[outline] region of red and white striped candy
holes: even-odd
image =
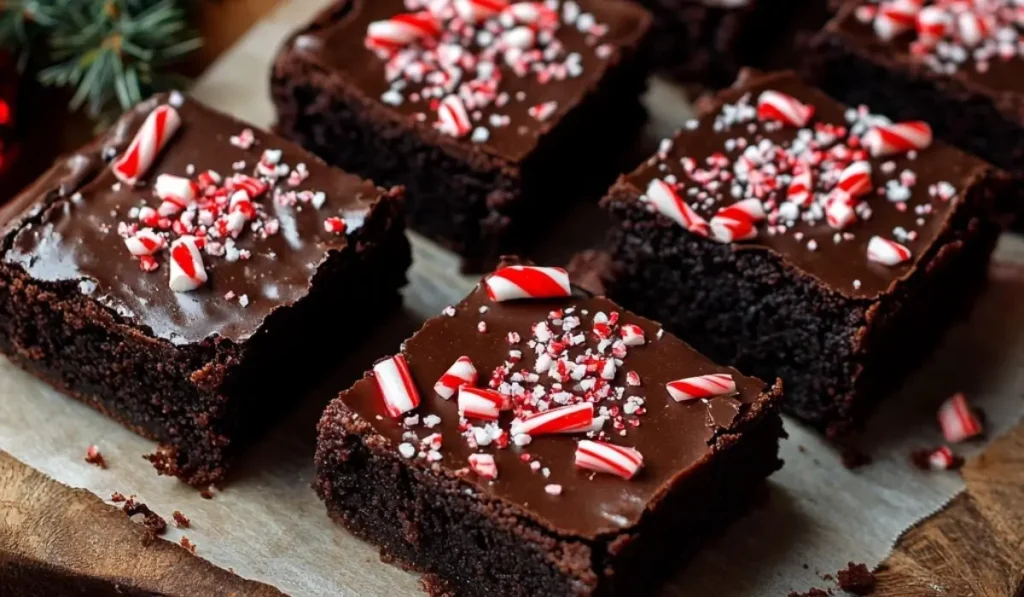
[[[921,150],[926,148],[932,143],[932,129],[927,123],[920,121],[907,122],[876,126],[869,130],[864,136],[862,140],[872,156],[877,157],[905,153],[912,150]]]
[[[690,232],[703,237],[709,236],[710,230],[707,222],[685,201],[676,193],[671,185],[659,179],[654,179],[649,184],[646,194],[648,199],[658,212],[674,221]]]
[[[645,344],[645,335],[643,329],[636,325],[632,324],[626,324],[621,327],[619,331],[620,336],[624,345],[631,347],[636,346],[640,346]]]
[[[840,176],[835,188],[844,193],[851,198],[855,198],[870,192],[872,188],[871,173],[872,171],[870,163],[866,161],[858,161],[852,163],[843,170]]]
[[[957,15],[956,23],[959,40],[967,47],[974,47],[978,45],[989,36],[991,29],[989,22],[983,17],[975,12],[966,11]]]
[[[957,458],[948,446],[943,446],[931,452],[928,456],[928,463],[930,468],[934,470],[948,470],[956,467]]]
[[[678,402],[736,394],[737,390],[735,382],[730,374],[710,374],[682,379],[666,384],[666,388],[673,399]]]
[[[112,163],[111,167],[116,177],[125,184],[135,185],[145,174],[152,165],[159,153],[180,126],[181,122],[180,116],[175,108],[169,105],[160,105],[149,114],[131,142],[124,154]]]
[[[765,213],[761,201],[757,199],[752,198],[742,200],[719,210],[711,220],[710,225],[713,238],[721,242],[731,242],[751,239],[757,237],[757,231],[755,224],[765,218]]]
[[[368,28],[365,44],[371,49],[387,53],[393,53],[412,43],[425,38],[435,38],[441,34],[441,26],[437,19],[428,11],[420,12],[399,14],[387,20],[371,22]]]
[[[490,276],[486,278],[485,283],[489,297],[494,301],[500,302],[519,299],[568,297],[572,293],[568,274],[564,269],[552,267],[520,266],[509,266],[500,269]]]
[[[757,108],[758,118],[763,121],[777,121],[793,127],[802,127],[806,125],[814,113],[814,107],[803,103],[791,96],[774,90],[767,90],[762,92],[758,99]]]
[[[918,13],[916,21],[916,27],[919,39],[929,45],[933,45],[945,36],[949,32],[952,20],[946,9],[936,6],[926,6]]]
[[[493,456],[489,454],[473,454],[468,457],[469,467],[479,476],[486,479],[495,479],[498,473],[496,464]]]
[[[842,230],[853,224],[857,219],[856,213],[850,201],[846,200],[845,195],[828,202],[825,207],[826,220],[830,227],[837,230]]]
[[[434,385],[434,392],[446,400],[451,398],[460,387],[465,386],[474,386],[478,378],[478,373],[470,358],[466,356],[462,356],[448,369]]]
[[[166,174],[160,174],[157,178],[154,185],[154,191],[156,195],[162,202],[158,209],[158,213],[162,216],[167,217],[175,215],[188,207],[193,203],[198,192],[197,185],[187,178]]]
[[[150,228],[143,228],[130,237],[125,238],[125,243],[130,253],[135,256],[145,256],[152,255],[164,247],[165,242],[163,237],[157,234]]]
[[[195,290],[207,282],[208,278],[203,263],[201,254],[194,236],[186,235],[180,237],[172,243],[170,251],[170,268],[169,287],[176,292],[187,292]]]
[[[511,16],[518,23],[530,25],[543,29],[549,29],[558,25],[559,21],[558,14],[542,2],[519,2],[509,5],[505,12]]]
[[[888,240],[876,235],[871,238],[868,245],[867,252],[868,260],[874,262],[889,266],[897,265],[911,259],[911,251],[906,247],[893,241]]]
[[[903,33],[915,27],[917,14],[922,6],[912,0],[895,0],[881,4],[874,21],[873,26],[876,35],[883,40],[888,41]]]
[[[589,402],[582,403],[555,408],[528,416],[520,421],[514,421],[511,430],[511,435],[529,435],[534,436],[555,433],[573,433],[590,431],[594,424],[594,404]]]
[[[505,399],[499,392],[488,389],[476,388],[469,386],[463,386],[459,388],[458,401],[458,410],[461,417],[486,420],[497,420]]]
[[[373,372],[382,396],[387,414],[394,418],[399,416],[417,407],[420,402],[420,396],[411,376],[407,363],[403,355],[399,354],[379,362],[373,366]]]
[[[793,175],[792,179],[787,190],[787,201],[806,208],[810,206],[813,202],[813,193],[814,189],[812,172],[808,167]]]
[[[477,23],[485,20],[503,11],[508,8],[508,2],[505,0],[455,0],[454,5],[457,14],[464,20],[471,23]]]
[[[577,467],[598,472],[613,474],[626,479],[631,479],[643,465],[643,455],[634,448],[625,447],[603,442],[588,440],[582,440],[578,443],[575,455],[575,463]]]
[[[243,191],[248,195],[250,199],[254,199],[258,197],[268,189],[267,183],[260,179],[242,174],[235,174],[227,181],[226,188],[230,191]]]
[[[946,441],[952,443],[958,443],[979,435],[983,432],[983,427],[971,409],[964,394],[958,392],[942,404],[938,412],[938,420]]]
[[[440,131],[454,137],[462,137],[468,134],[472,129],[472,124],[470,118],[463,102],[458,96],[450,95],[441,100],[437,110],[438,114],[438,122],[437,126]]]
[[[346,230],[347,226],[345,220],[339,217],[334,216],[332,217],[325,218],[324,223],[324,228],[325,232],[333,234],[343,234]]]

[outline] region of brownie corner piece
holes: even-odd
[[[505,262],[462,302],[424,324],[396,356],[385,358],[328,406],[319,424],[315,487],[333,519],[358,536],[379,546],[386,559],[429,575],[433,587],[465,595],[631,595],[650,587],[675,568],[669,565],[699,549],[705,539],[742,512],[765,479],[779,467],[781,381],[770,385],[712,362],[650,320],[629,313],[608,300],[571,287],[564,270]]]
[[[640,168],[618,181],[602,203],[616,218],[609,240],[611,258],[601,277],[610,298],[630,309],[657,320],[710,357],[754,375],[778,375],[786,385],[786,410],[821,429],[838,435],[860,425],[877,400],[901,381],[905,373],[927,356],[953,320],[962,316],[986,278],[988,261],[1003,226],[1006,198],[1017,194],[1011,176],[985,162],[931,138],[930,128],[923,122],[892,122],[865,109],[849,109],[789,73],[748,75],[738,87],[721,92],[700,117],[691,121]]]
[[[866,104],[896,120],[923,120],[930,123],[940,138],[1017,175],[1024,176],[1024,62],[1024,48],[1016,41],[1024,31],[1013,2],[1001,1],[962,4],[928,1],[903,4],[873,0],[849,0],[814,40],[814,49],[807,54],[807,73],[824,90],[850,105]]]
[[[299,147],[174,94],[156,96],[129,112],[106,134],[59,163],[4,210],[0,264],[0,350],[30,373],[161,444],[151,460],[159,471],[200,486],[222,479],[239,449],[287,407],[326,363],[312,336],[370,324],[397,304],[411,257],[404,231],[401,189],[386,190],[332,168]]]
[[[427,9],[409,12],[402,0],[340,0],[283,45],[272,71],[272,89],[280,131],[334,164],[382,184],[406,187],[409,227],[461,255],[466,269],[492,268],[500,255],[534,241],[541,218],[571,200],[604,191],[625,147],[635,138],[646,115],[638,100],[645,88],[647,72],[637,54],[642,53],[651,18],[639,5],[623,0],[588,0],[552,3],[435,2]]]

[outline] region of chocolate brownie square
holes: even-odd
[[[609,185],[623,149],[631,144],[645,115],[637,99],[644,89],[647,72],[636,57],[649,26],[649,14],[626,0],[597,0],[509,3],[502,0],[447,0],[409,3],[402,0],[341,0],[284,44],[273,69],[272,86],[279,130],[332,163],[381,183],[406,186],[410,227],[460,254],[467,269],[493,267],[502,252],[530,244],[555,209]]]
[[[778,374],[786,385],[787,411],[836,435],[860,424],[872,403],[901,380],[904,373],[928,354],[952,320],[961,314],[986,278],[987,264],[1004,221],[997,205],[1018,193],[1008,175],[979,159],[932,139],[927,123],[892,122],[863,108],[847,108],[788,73],[748,75],[732,89],[723,91],[700,118],[691,121],[640,168],[619,180],[602,203],[614,215],[607,292],[614,301],[656,320],[712,358],[754,375]]]
[[[747,507],[766,477],[779,468],[778,441],[783,435],[779,413],[781,383],[768,384],[712,362],[653,322],[626,312],[609,300],[571,289],[565,270],[525,266],[511,260],[481,283],[466,299],[425,324],[395,356],[378,362],[370,373],[328,405],[319,425],[315,487],[334,521],[381,548],[383,557],[427,574],[431,595],[635,595],[675,568],[668,564],[698,549],[708,536]]]
[[[896,120],[927,120],[938,137],[1017,175],[1024,174],[1024,45],[1020,41],[1024,27],[1019,3],[1007,0],[977,2],[895,1],[846,1],[842,10],[815,39],[815,51],[809,52],[811,77],[828,93],[850,104],[865,103]]]
[[[275,415],[297,401],[305,379],[313,379],[325,361],[399,303],[411,252],[404,234],[401,189],[385,190],[332,168],[299,147],[173,94],[159,96],[130,111],[106,134],[59,163],[4,210],[0,266],[0,349],[24,369],[161,444],[152,460],[160,471],[201,486],[221,479],[235,454]]]

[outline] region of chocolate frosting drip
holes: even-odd
[[[451,472],[467,467],[468,457],[476,452],[494,454],[499,476],[491,482],[469,471],[465,478],[483,493],[526,509],[550,528],[587,537],[616,532],[637,523],[648,506],[674,480],[685,477],[710,456],[715,435],[733,426],[742,412],[759,397],[766,384],[756,379],[741,376],[731,368],[718,366],[669,333],[658,339],[659,324],[625,312],[607,299],[583,297],[496,303],[479,287],[455,309],[455,315],[430,319],[402,350],[421,398],[420,406],[406,415],[418,415],[420,424],[406,428],[402,419],[388,418],[375,378],[367,376],[339,398],[392,444],[392,449],[409,440],[404,434],[413,430],[420,439],[434,432],[443,434],[440,465]],[[513,369],[532,371],[537,358],[528,344],[532,326],[546,320],[550,311],[575,306],[582,323],[577,330],[587,335],[586,343],[570,350],[573,356],[597,345],[591,332],[594,314],[620,312],[622,324],[635,324],[644,329],[646,344],[630,348],[611,385],[628,387],[622,400],[600,402],[597,406],[623,405],[627,396],[643,396],[646,413],[641,416],[627,416],[626,435],[619,435],[609,420],[604,427],[610,442],[638,449],[644,457],[644,466],[632,480],[576,469],[573,459],[577,441],[587,437],[583,434],[537,436],[525,447],[496,448],[494,444],[474,450],[460,434],[457,395],[446,401],[433,391],[434,384],[461,355],[469,356],[479,373],[478,387],[486,387],[494,369],[505,364],[511,350],[522,350],[523,358]],[[739,389],[737,396],[677,403],[668,394],[664,384],[677,379],[719,372],[731,373]],[[548,478],[520,458],[527,453],[551,472]],[[626,371],[635,371],[642,381],[639,387],[625,386]],[[440,417],[440,423],[429,429],[421,423],[431,414]],[[544,488],[549,484],[562,485],[562,495],[549,495]],[[509,332],[518,332],[522,341],[511,346],[507,338]],[[504,411],[500,425],[507,430],[513,414]],[[555,381],[543,374],[541,383],[550,386]],[[477,328],[481,320],[487,327],[483,334]],[[415,465],[430,466],[424,459],[417,459]],[[640,421],[639,428],[628,423],[632,418]]]
[[[556,37],[570,53],[575,52],[581,56],[582,76],[540,83],[534,73],[524,77],[516,74],[504,63],[498,64],[502,79],[498,90],[510,93],[512,100],[504,107],[492,105],[480,110],[480,118],[473,123],[489,129],[489,139],[477,145],[491,155],[513,162],[519,162],[535,148],[540,138],[597,86],[610,66],[619,62],[622,50],[634,47],[648,27],[648,16],[642,9],[630,2],[601,0],[575,0],[582,12],[592,14],[598,23],[609,27],[606,34],[588,43],[587,36],[577,28],[563,23],[556,32]],[[386,61],[364,46],[369,23],[390,19],[399,14],[409,12],[403,0],[347,0],[322,27],[297,37],[292,42],[295,50],[307,53],[328,69],[347,79],[371,101],[379,103],[382,96],[390,87],[385,71]],[[410,120],[421,129],[432,130],[437,117],[428,100],[412,101],[408,95],[422,86],[411,81],[403,93],[405,98],[400,105],[380,104],[397,119]],[[528,108],[550,101],[557,102],[557,110],[548,118],[540,120],[528,114]],[[502,126],[488,126],[492,116],[509,116],[509,124]],[[611,50],[608,55],[598,56],[594,49],[603,43]],[[425,113],[426,119],[422,122],[413,117]],[[515,99],[521,92],[523,99]]]
[[[169,97],[160,96],[125,115],[109,133],[49,172],[21,201],[31,201],[22,213],[8,221],[3,262],[22,267],[31,277],[49,282],[76,281],[81,292],[105,305],[133,323],[149,329],[154,336],[177,343],[196,342],[215,335],[243,342],[258,330],[266,316],[279,307],[293,303],[307,294],[314,273],[330,251],[342,251],[350,241],[345,236],[326,233],[323,222],[329,216],[345,217],[355,229],[382,194],[369,182],[333,169],[300,148],[261,131],[255,131],[256,142],[247,150],[229,144],[229,137],[242,131],[247,125],[187,100],[178,109],[183,123],[136,188],[120,184],[103,159],[124,150],[149,112]],[[152,183],[160,172],[184,176],[212,169],[227,177],[235,172],[234,163],[245,161],[242,171],[250,175],[264,149],[281,149],[283,164],[305,163],[311,175],[298,186],[287,189],[324,191],[328,199],[319,211],[308,204],[289,207],[278,205],[268,193],[259,198],[269,216],[280,220],[280,232],[263,240],[247,229],[238,237],[237,248],[251,250],[252,259],[231,262],[219,257],[203,256],[210,281],[194,292],[180,293],[169,289],[166,256],[162,257],[159,270],[144,273],[117,232],[117,223],[130,220],[129,209],[144,205],[156,208],[160,202],[152,193]],[[224,298],[227,292],[248,297],[248,306]]]
[[[858,298],[871,298],[887,291],[895,281],[906,277],[944,229],[955,205],[963,200],[962,192],[974,176],[989,165],[941,142],[934,141],[913,159],[906,154],[868,159],[872,167],[873,192],[863,197],[873,211],[869,220],[861,219],[842,231],[852,234],[854,238],[835,243],[836,231],[823,220],[816,223],[799,221],[785,233],[769,235],[761,222],[757,238],[732,244],[736,251],[767,249],[782,255],[790,263],[847,296]],[[802,83],[789,72],[755,77],[719,95],[719,99],[700,119],[697,128],[677,133],[671,150],[661,160],[656,156],[625,179],[643,194],[652,179],[673,175],[683,182],[684,192],[691,185],[680,160],[689,157],[702,166],[710,155],[720,151],[735,160],[741,149],[725,150],[726,140],[741,138],[790,143],[797,129],[790,127],[768,130],[755,120],[756,134],[749,134],[750,122],[715,130],[715,117],[722,112],[723,104],[732,104],[748,93],[754,106],[762,90],[780,91],[814,107],[815,114],[809,126],[816,122],[848,126],[844,115],[848,108],[831,99],[823,93]],[[912,259],[899,265],[887,266],[867,260],[867,245],[874,234],[893,241],[896,227],[916,232],[916,239],[897,240],[912,251]],[[874,192],[888,181],[897,179],[907,169],[917,178],[903,212],[896,203]],[[928,187],[941,182],[949,182],[957,191],[956,197],[947,201],[931,196]],[[707,208],[702,203],[688,202],[706,219],[710,219],[718,209],[732,203],[730,199]],[[918,206],[929,206],[930,214],[916,214]],[[812,240],[815,249],[807,248]]]

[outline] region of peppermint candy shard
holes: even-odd
[[[176,292],[189,292],[195,290],[207,282],[208,278],[195,237],[188,235],[180,237],[172,243],[170,250],[170,264],[169,287]]]
[[[658,212],[672,220],[690,232],[703,237],[709,237],[710,230],[707,222],[684,200],[676,193],[672,186],[660,179],[654,179],[649,183],[646,195],[649,201]]]
[[[124,239],[127,248],[132,255],[138,257],[152,255],[164,247],[165,243],[164,238],[155,232],[150,228],[143,228],[135,233],[135,234]]]
[[[454,0],[454,8],[459,17],[470,23],[478,23],[500,13],[508,8],[508,2],[505,0]]]
[[[791,96],[774,90],[764,90],[758,98],[757,109],[758,118],[763,121],[776,121],[797,128],[804,127],[810,120],[814,113],[814,107],[803,103]]]
[[[616,445],[604,442],[588,440],[582,440],[578,443],[575,455],[575,463],[577,467],[602,473],[613,474],[628,480],[635,476],[643,464],[643,457],[641,453],[633,448]]]
[[[387,20],[373,22],[369,24],[365,41],[366,47],[386,55],[391,54],[414,42],[424,38],[431,38],[439,36],[441,32],[441,25],[433,15],[427,11],[399,14]]]
[[[931,126],[922,121],[914,121],[885,125],[878,125],[869,130],[863,137],[863,142],[873,157],[879,157],[905,153],[916,150],[922,150],[930,146],[933,138]]]
[[[434,390],[438,395],[447,400],[451,398],[460,387],[465,386],[473,386],[477,383],[478,373],[470,358],[466,356],[462,356],[448,369],[434,385]]]
[[[929,468],[936,470],[949,470],[957,467],[958,459],[951,449],[947,446],[943,446],[928,454],[927,460]]]
[[[737,394],[737,387],[734,380],[730,374],[710,374],[677,380],[666,384],[667,391],[675,401],[680,402]]]
[[[867,249],[867,260],[889,266],[893,266],[906,262],[911,258],[911,253],[910,249],[898,243],[888,240],[876,235],[870,239]]]
[[[387,414],[392,418],[396,418],[418,406],[420,402],[420,397],[412,378],[406,361],[403,355],[399,354],[381,361],[373,366],[373,373],[381,393]]]
[[[593,403],[585,402],[577,404],[559,407],[536,413],[521,420],[512,421],[511,436],[524,435],[534,436],[553,433],[574,433],[591,431],[595,424],[594,409]]]
[[[488,295],[493,301],[500,302],[522,299],[537,299],[567,297],[571,295],[571,288],[568,274],[563,268],[547,267],[525,266],[518,265],[501,268],[485,279],[485,284]]]
[[[870,192],[872,188],[871,174],[872,170],[870,163],[866,161],[858,161],[852,163],[841,172],[835,190],[840,191],[852,199],[861,196]]]
[[[885,41],[890,41],[898,35],[915,27],[917,15],[921,8],[921,3],[914,0],[893,0],[881,4],[873,24],[874,31],[879,38]]]
[[[437,108],[438,118],[437,129],[444,133],[457,138],[463,137],[471,131],[473,126],[468,113],[462,100],[457,96],[453,95],[449,95],[442,100]]]
[[[494,390],[463,386],[459,388],[458,403],[458,409],[460,417],[487,420],[497,420],[500,412],[505,401],[503,396],[498,392]]]
[[[632,324],[626,324],[621,327],[619,331],[620,336],[624,345],[630,347],[640,346],[645,344],[645,337],[643,329],[636,325]]]
[[[497,467],[493,455],[487,454],[473,454],[468,457],[469,467],[480,477],[486,479],[495,479],[498,474]]]
[[[756,223],[765,219],[765,213],[761,201],[754,198],[742,200],[719,210],[711,220],[710,227],[713,239],[725,243],[752,239],[757,237],[758,233]]]
[[[958,392],[942,404],[938,412],[938,420],[946,441],[950,443],[959,443],[979,435],[983,432],[982,425],[970,407],[964,394]]]
[[[111,164],[112,171],[121,182],[128,185],[135,185],[147,172],[160,152],[181,125],[180,115],[173,106],[164,104],[155,108],[147,117],[124,153]]]

